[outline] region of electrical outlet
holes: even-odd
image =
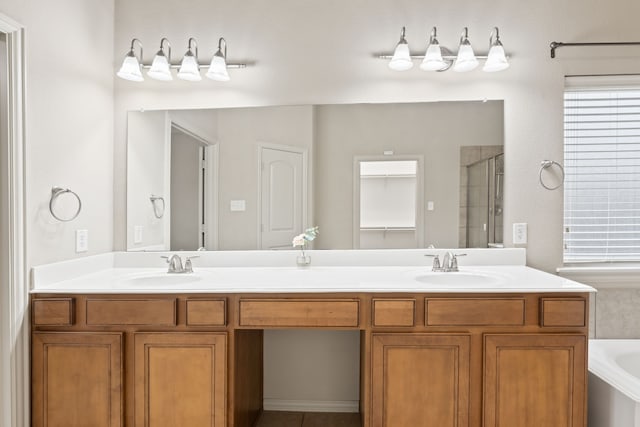
[[[141,244],[143,241],[143,226],[134,226],[134,244]]]
[[[521,245],[527,244],[527,223],[513,223],[513,244],[523,244]]]
[[[76,230],[76,253],[88,252],[88,230],[84,229],[85,230]]]

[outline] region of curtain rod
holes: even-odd
[[[571,43],[555,42],[555,41],[550,43],[550,52],[551,58],[555,58],[555,53],[556,49],[563,47],[584,46],[623,46],[640,45],[640,42],[597,42],[575,43]]]

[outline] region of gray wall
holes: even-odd
[[[170,138],[166,112],[131,112],[128,116],[130,131],[128,136],[130,149],[128,153],[128,179],[129,185],[127,193],[127,248],[132,250],[151,248],[160,249],[169,247],[169,241],[165,238],[166,224],[170,217],[171,196],[168,181],[167,169],[169,165],[169,158]],[[156,218],[150,199],[151,195],[165,198],[165,212],[162,218]],[[142,227],[142,242],[134,243],[134,227]]]
[[[16,0],[2,0],[0,12],[25,26],[26,98],[25,106],[26,140],[25,166],[26,172],[26,253],[27,267],[83,256],[113,251],[114,193],[113,169],[114,89],[114,0],[63,0],[52,2]],[[47,208],[52,186],[70,188],[82,198],[83,208],[78,218],[71,223],[61,223],[52,218]],[[89,252],[75,254],[75,233],[76,229],[87,229],[89,233]],[[124,224],[125,215],[118,219]],[[124,247],[125,243],[122,239],[119,247]],[[126,122],[126,114],[121,118]],[[121,202],[125,201],[123,192]]]
[[[316,183],[314,191],[317,223],[322,231],[316,247],[331,249],[352,249],[353,205],[353,160],[355,156],[370,155],[382,155],[384,151],[391,150],[396,155],[422,155],[424,159],[424,242],[426,247],[431,244],[443,248],[458,248],[459,179],[460,145],[494,145],[503,142],[503,102],[438,102],[440,103],[331,105],[316,107],[316,144],[315,157]],[[434,201],[434,211],[426,211],[426,201]]]

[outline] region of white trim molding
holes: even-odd
[[[267,411],[282,411],[305,412],[318,412],[351,413],[355,413],[359,412],[359,401],[326,401],[304,400],[269,399],[266,397],[263,401],[263,408]]]
[[[2,348],[0,359],[0,427],[16,427],[29,425],[29,325],[28,306],[29,288],[26,271],[26,265],[24,208],[25,180],[24,155],[25,127],[24,121],[25,103],[25,27],[0,13],[0,32],[6,35],[8,67],[8,109],[8,143],[6,149],[6,163],[0,170],[4,171],[6,184],[0,191],[8,207],[7,221],[0,225],[7,232],[8,240],[1,242],[2,252],[7,251],[6,264],[0,273],[3,284],[0,288],[0,344]]]

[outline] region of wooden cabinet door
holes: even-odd
[[[542,426],[565,427],[585,427],[586,373],[586,337],[581,335],[541,334],[537,335],[485,335],[484,382],[484,427],[508,426],[517,427],[538,427]]]
[[[470,337],[466,335],[402,334],[374,334],[372,348],[372,427],[396,427],[400,426],[423,427],[467,427],[469,422],[469,368]]]
[[[226,333],[136,333],[134,340],[134,412],[135,427],[226,427]]]
[[[122,427],[122,379],[123,375],[122,358],[122,333],[100,333],[34,332],[32,338],[32,427]]]

